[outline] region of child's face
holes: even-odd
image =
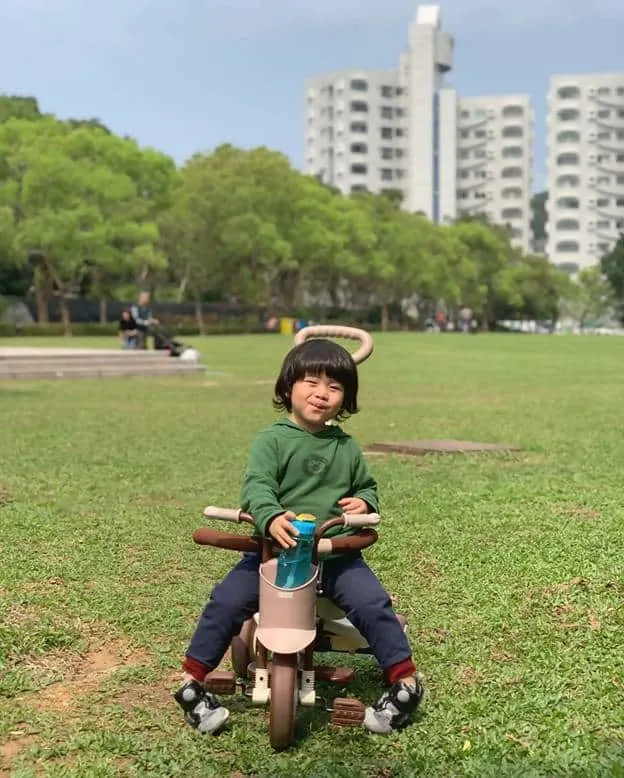
[[[291,419],[300,426],[313,432],[322,430],[326,422],[336,417],[342,408],[344,399],[344,388],[339,382],[323,374],[319,376],[308,375],[303,379],[296,382],[293,386],[291,396]]]

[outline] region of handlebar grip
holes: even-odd
[[[343,514],[344,526],[356,528],[369,527],[375,526],[379,524],[381,520],[380,516],[375,513],[371,513],[367,514]]]
[[[204,509],[203,513],[204,517],[224,520],[228,521],[240,522],[242,510],[240,509],[230,509],[213,506],[209,506]]]

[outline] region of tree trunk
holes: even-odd
[[[205,327],[203,317],[202,305],[201,301],[197,298],[195,298],[195,315],[198,329],[201,336],[205,335]]]
[[[37,314],[37,321],[40,325],[47,326],[49,323],[49,311],[48,278],[43,264],[39,264],[35,270],[35,294]]]
[[[185,269],[184,275],[180,282],[178,289],[178,303],[183,303],[189,281],[190,271],[190,266],[188,263]]]
[[[61,290],[59,298],[59,302],[61,315],[61,320],[63,325],[65,337],[71,337],[72,335],[71,318],[68,304],[65,296]]]
[[[388,331],[389,322],[389,318],[388,303],[384,301],[381,304],[381,328],[384,332]]]
[[[107,299],[104,297],[100,297],[99,302],[99,320],[100,324],[108,324],[107,311]]]

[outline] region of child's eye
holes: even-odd
[[[335,391],[339,392],[343,391],[343,387],[340,385],[330,385],[330,389],[333,391]]]

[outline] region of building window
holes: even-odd
[[[558,143],[574,143],[580,141],[580,133],[572,130],[562,131],[563,132],[558,133],[557,138]]]
[[[608,230],[610,227],[610,221],[608,220],[601,220],[597,221],[596,226],[598,230]]]
[[[574,188],[580,186],[580,178],[575,175],[563,175],[558,177],[556,185],[561,188]]]
[[[558,120],[563,122],[572,121],[579,119],[580,115],[579,111],[575,109],[563,109],[558,112],[557,116]]]
[[[576,86],[564,86],[559,89],[556,96],[560,99],[574,99],[580,97],[580,89]]]
[[[575,153],[566,153],[558,155],[556,162],[557,166],[573,165],[578,165],[580,161],[579,155]]]
[[[462,130],[460,133],[460,137],[463,139],[468,139],[470,136],[470,131],[468,130]]]
[[[511,106],[504,106],[502,113],[503,117],[507,118],[511,118],[522,117],[524,114],[524,109],[522,106],[515,105]]]
[[[521,178],[523,174],[522,168],[518,167],[507,167],[502,169],[502,178]]]
[[[486,130],[482,129],[479,129],[474,132],[475,138],[481,139],[486,138]]]
[[[555,226],[558,231],[578,231],[580,228],[580,224],[578,220],[574,219],[562,219],[557,221]]]
[[[502,218],[506,220],[511,220],[518,219],[522,218],[523,214],[522,209],[516,208],[507,208],[502,211]]]
[[[351,186],[351,193],[361,193],[366,192],[368,191],[366,186],[361,184],[359,185],[355,185]]]
[[[380,133],[381,131],[381,138],[386,140],[391,139],[392,139],[393,135],[393,131],[392,128],[386,127],[382,127]]]
[[[351,144],[350,151],[355,154],[366,154],[368,151],[368,146],[364,143],[355,143]]]
[[[393,149],[391,148],[383,147],[385,148],[381,148],[381,158],[385,160],[389,160],[393,158]]]
[[[597,112],[597,117],[600,119],[605,119],[609,118],[611,114],[610,110],[602,109]]]
[[[403,129],[401,128],[397,128],[395,131],[395,136],[398,137],[404,137],[405,135],[405,133]]]
[[[352,91],[364,92],[368,90],[368,82],[363,79],[353,79],[350,83],[350,87]]]
[[[389,181],[393,180],[393,172],[391,169],[387,169],[383,168],[385,169],[381,169],[381,180],[385,181]]]
[[[520,138],[524,136],[524,131],[522,127],[518,126],[508,126],[503,128],[502,133],[501,132],[503,138]]]
[[[462,110],[461,113],[461,118],[465,119],[469,119],[471,115],[469,110]]]
[[[556,244],[556,248],[557,252],[564,253],[577,253],[579,250],[579,243],[576,241],[569,240],[565,241],[561,241]]]
[[[392,98],[393,94],[393,90],[392,87],[388,86],[381,86],[381,96],[384,98]]]
[[[368,130],[368,125],[364,122],[353,122],[350,126],[350,131],[353,133],[366,133]]]
[[[354,175],[366,175],[368,171],[367,165],[361,164],[352,164],[351,167],[351,173]]]
[[[523,195],[522,189],[518,187],[507,187],[502,190],[502,198],[508,200],[517,199],[521,199]]]
[[[395,158],[400,159],[402,159],[405,155],[405,153],[403,149],[396,149],[395,148],[394,153]]]
[[[512,146],[503,148],[502,153],[502,157],[506,159],[515,158],[521,158],[523,155],[523,148],[519,146]]]
[[[556,204],[557,208],[564,209],[579,209],[580,205],[579,199],[575,197],[563,197],[558,199]]]
[[[393,109],[390,107],[386,106],[382,106],[380,111],[382,119],[383,118],[392,118],[393,116]]]
[[[610,202],[608,198],[601,198],[597,200],[597,207],[600,208],[604,208],[608,207]]]

